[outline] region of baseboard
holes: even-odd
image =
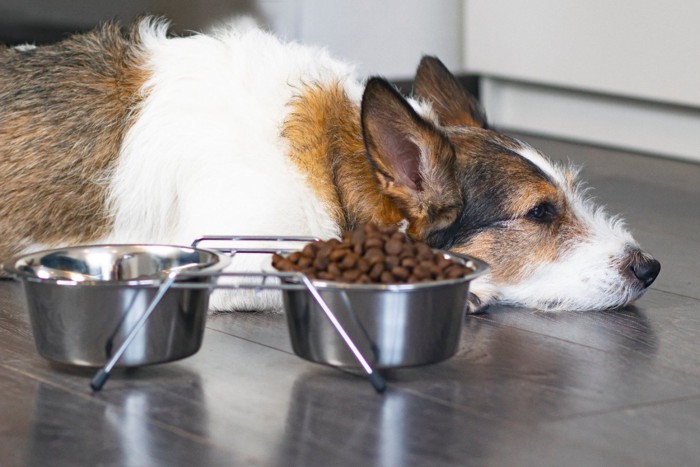
[[[609,96],[486,77],[480,79],[480,98],[486,110],[490,123],[495,127],[608,146],[650,154],[700,162],[700,109]]]

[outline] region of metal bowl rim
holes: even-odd
[[[474,257],[457,253],[440,250],[433,250],[437,253],[443,254],[459,261],[465,266],[472,268],[473,272],[456,279],[435,280],[408,284],[409,283],[397,284],[360,284],[331,281],[327,281],[316,279],[311,279],[311,283],[319,290],[375,291],[379,292],[384,291],[403,291],[422,290],[452,285],[463,284],[479,277],[487,273],[490,268],[486,262]],[[285,277],[283,281],[289,283],[296,283],[300,280],[292,277]]]
[[[121,286],[131,286],[156,287],[162,283],[162,276],[148,278],[124,280],[92,280],[78,281],[67,279],[41,278],[22,269],[20,263],[28,258],[64,251],[104,248],[126,247],[133,248],[164,248],[194,252],[202,252],[212,255],[216,259],[208,262],[203,262],[201,267],[197,269],[197,274],[195,278],[208,277],[215,277],[209,273],[217,272],[229,265],[232,258],[227,254],[217,250],[171,244],[129,243],[103,243],[71,246],[42,250],[20,256],[12,264],[13,268],[10,272],[29,282],[51,284],[62,286],[100,286],[104,287]],[[176,282],[193,279],[194,274],[190,275],[183,272],[181,277],[176,279]]]

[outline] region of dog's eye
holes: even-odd
[[[554,206],[548,202],[544,202],[539,204],[534,207],[528,212],[527,217],[532,220],[538,222],[549,222],[554,219],[556,215],[556,211]]]

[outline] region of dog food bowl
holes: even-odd
[[[24,256],[15,262],[14,272],[23,284],[36,346],[40,355],[51,361],[74,365],[97,367],[106,363],[127,337],[158,292],[163,276],[184,270],[200,272],[195,276],[175,277],[176,283],[202,284],[202,288],[167,290],[144,326],[140,329],[119,359],[118,366],[128,367],[173,361],[192,355],[199,350],[202,342],[209,299],[207,284],[213,284],[215,274],[230,263],[229,256],[215,251],[167,245],[96,245],[50,250]]]
[[[489,267],[478,259],[439,251],[446,258],[466,266],[468,273],[455,279],[395,285],[355,284],[315,280],[297,272],[222,272],[236,253],[280,253],[289,249],[248,248],[213,251],[196,247],[199,242],[229,240],[292,242],[309,241],[306,237],[216,237],[197,238],[191,247],[167,245],[101,245],[72,247],[39,252],[21,257],[11,271],[23,284],[38,354],[51,361],[78,366],[101,367],[89,385],[94,390],[100,390],[115,366],[130,367],[174,361],[194,354],[201,348],[210,294],[214,288],[282,290],[292,347],[298,356],[313,362],[341,367],[363,368],[376,391],[382,393],[387,385],[375,369],[408,367],[437,363],[454,355],[458,348],[471,280],[485,273]],[[256,283],[214,282],[224,278],[259,277]]]
[[[487,272],[488,266],[482,261],[456,254],[441,252],[447,258],[467,266],[473,272],[457,279],[393,285],[355,284],[314,280],[313,284],[359,351],[373,368],[381,369],[417,366],[440,362],[453,356],[457,352],[466,310],[470,281]],[[309,361],[341,367],[358,367],[358,360],[321,308],[319,302],[305,289],[283,289],[283,297],[293,349],[297,355]],[[288,284],[292,279],[284,279]]]

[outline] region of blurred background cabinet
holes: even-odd
[[[448,66],[457,71],[462,71],[463,52],[462,29],[464,0],[442,0],[435,2],[420,0],[135,0],[93,0],[87,1],[65,0],[0,0],[0,38],[7,40],[8,34],[1,31],[10,29],[19,36],[25,31],[47,37],[46,33],[40,34],[42,28],[52,33],[49,38],[57,37],[56,32],[88,29],[104,19],[114,18],[129,21],[146,12],[163,15],[170,19],[176,32],[201,31],[236,15],[245,14],[255,16],[265,25],[283,37],[325,47],[338,56],[356,63],[361,74],[381,74],[394,79],[411,79],[422,54],[438,54]],[[15,41],[27,40],[32,41],[33,37],[18,37]]]
[[[700,161],[700,26],[700,2],[685,0],[527,0],[439,0],[205,0],[89,0],[0,0],[0,40],[14,43],[56,40],[68,32],[88,29],[109,17],[129,21],[146,11],[171,18],[175,32],[201,31],[236,14],[249,14],[283,37],[325,47],[338,56],[355,63],[361,75],[380,74],[395,81],[410,81],[422,54],[438,55],[454,73],[480,78],[480,97],[494,126],[508,129]]]
[[[495,124],[509,128],[691,159],[700,160],[700,2],[681,0],[621,0],[612,2],[604,0],[467,0],[464,25],[466,47],[464,55],[465,70],[480,75],[482,83],[482,100]]]

